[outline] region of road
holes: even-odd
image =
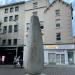
[[[48,67],[44,68],[44,70],[42,72],[43,74],[48,75],[75,75],[75,67]],[[18,67],[19,68],[14,68],[13,65],[0,65],[0,75],[25,75],[25,71],[23,67],[22,69]]]

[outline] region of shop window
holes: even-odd
[[[56,54],[56,64],[60,64],[61,60],[60,62],[60,54]]]
[[[65,54],[61,54],[61,63],[64,64],[65,64]]]
[[[55,53],[48,53],[48,56],[49,64],[55,64],[55,58],[56,60],[55,56]]]

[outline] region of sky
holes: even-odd
[[[65,0],[63,1],[70,3],[68,4],[72,3],[73,11],[73,15],[72,26],[73,32],[73,36],[75,36],[75,0]],[[0,0],[0,4],[5,4],[18,1],[28,1],[26,0]],[[51,1],[53,0],[49,0]]]

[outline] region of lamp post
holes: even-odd
[[[18,54],[18,41],[19,39],[17,39],[16,51],[16,58]],[[12,20],[18,25],[18,23],[16,19]],[[18,38],[18,34],[17,33],[17,38]]]
[[[18,51],[18,47],[16,47],[16,56],[17,58]]]
[[[17,39],[17,44],[16,49],[16,58],[18,55],[18,50],[19,42],[18,41],[21,39]]]

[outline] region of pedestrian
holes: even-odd
[[[19,62],[20,64],[21,69],[23,66],[23,62],[22,58],[20,58]]]
[[[2,64],[4,64],[5,60],[5,56],[3,54],[2,59]]]
[[[19,60],[20,60],[20,56],[18,56],[16,60],[17,62],[17,66],[19,66],[20,65]]]
[[[17,57],[15,55],[13,63],[15,68],[17,65]]]

